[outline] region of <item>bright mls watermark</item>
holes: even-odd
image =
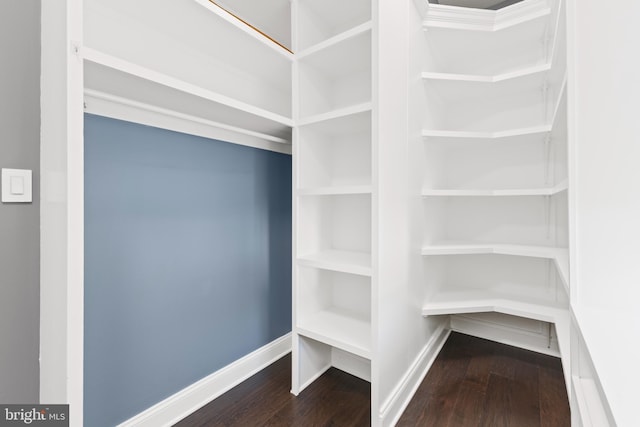
[[[0,405],[0,427],[18,426],[69,427],[69,405]]]

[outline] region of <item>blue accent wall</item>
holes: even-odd
[[[291,156],[91,115],[85,115],[85,333],[84,395],[85,426],[100,427],[118,424],[291,330]]]

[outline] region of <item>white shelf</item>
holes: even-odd
[[[522,317],[554,324],[564,368],[568,369],[570,345],[570,316],[567,304],[553,301],[491,291],[475,291],[443,292],[433,296],[423,305],[422,312],[423,316],[464,314],[475,313],[493,312]],[[565,374],[566,379],[570,371],[566,369]]]
[[[372,22],[370,21],[364,23],[326,40],[316,45],[310,47],[297,54],[297,58],[300,60],[329,48],[365,33],[370,33],[372,30]]]
[[[336,109],[323,113],[303,118],[298,123],[299,126],[305,126],[323,122],[368,112],[372,110],[372,102],[365,102],[359,104]]]
[[[371,276],[372,272],[371,263],[371,254],[358,252],[334,250],[326,250],[320,252],[297,257],[297,265],[322,269],[365,276]]]
[[[528,318],[541,321],[555,323],[557,319],[567,315],[568,311],[565,304],[528,297],[524,298],[516,295],[486,290],[474,291],[455,291],[438,293],[430,298],[423,306],[422,312],[424,316],[474,313],[487,312],[495,312]]]
[[[496,75],[487,75],[458,74],[450,73],[426,72],[422,72],[422,78],[426,80],[477,83],[498,83],[511,80],[525,78],[548,72],[551,68],[551,64],[544,64],[540,65],[532,66],[526,68]]]
[[[302,188],[297,191],[299,196],[312,196],[335,195],[367,194],[372,194],[372,185],[345,185],[341,186],[335,185],[337,186],[331,186],[308,188]]]
[[[422,256],[457,255],[490,254],[540,258],[553,260],[555,264],[562,282],[568,295],[569,278],[568,251],[566,248],[561,248],[541,246],[534,246],[503,244],[464,243],[451,242],[434,245],[429,245],[422,248]]]
[[[539,246],[512,245],[508,244],[476,243],[452,242],[433,245],[424,246],[422,250],[422,255],[455,255],[478,254],[496,254],[543,258],[553,259],[557,257],[558,252],[567,251],[563,248]]]
[[[240,101],[181,80],[103,53],[89,48],[82,48],[82,54],[85,65],[85,92],[93,97],[122,100],[157,109],[163,109],[184,115],[203,119],[236,129],[242,130],[270,141],[284,143],[290,141],[290,130],[293,125],[292,119]]]
[[[497,190],[453,189],[427,189],[423,190],[422,195],[425,197],[485,197],[506,197],[529,196],[551,196],[568,190],[568,185],[566,181],[552,187],[524,189],[505,189]]]
[[[297,327],[297,332],[300,334],[321,342],[367,359],[371,359],[371,326],[370,322],[363,320],[348,313],[329,310],[324,310],[316,313],[306,314],[301,318]]]
[[[552,131],[552,125],[541,125],[539,126],[517,128],[491,132],[489,131],[462,131],[448,130],[426,129],[423,130],[422,135],[425,138],[446,138],[453,139],[476,140],[487,140],[504,139],[528,135],[548,133]]]
[[[303,119],[320,114],[371,101],[372,97],[372,40],[370,28],[363,26],[354,33],[348,33],[349,37],[330,44],[300,58],[297,63],[298,75],[297,81],[299,117]]]
[[[83,34],[81,54],[88,48],[165,75],[195,86],[286,117],[291,117],[291,78],[293,55],[261,34],[206,0],[190,0],[159,3],[153,0],[109,0],[85,0]],[[188,25],[176,25],[176,17],[180,17],[180,22],[188,22]]]

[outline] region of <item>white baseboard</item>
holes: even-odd
[[[197,410],[291,351],[291,333],[281,337],[193,384],[119,425],[118,427],[151,427],[170,426]]]
[[[445,325],[441,325],[435,332],[430,340],[424,347],[407,371],[405,375],[386,402],[383,405],[379,414],[379,425],[384,427],[389,426],[394,426],[398,421],[419,387],[447,339],[451,331]]]
[[[517,321],[524,322],[519,318],[515,319],[512,325],[508,320],[508,316],[502,314],[501,319],[485,320],[479,317],[462,315],[450,316],[450,326],[453,331],[459,332],[500,343],[517,347],[556,357],[560,357],[558,342],[556,338],[552,337],[550,349],[548,332],[544,326],[545,323],[527,319],[525,321],[540,324],[536,327],[532,328],[517,324]]]

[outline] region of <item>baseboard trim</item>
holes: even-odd
[[[379,413],[380,425],[384,427],[389,426],[394,426],[398,421],[413,397],[449,336],[451,330],[443,324],[437,328],[432,337],[416,358],[398,385],[394,390],[391,395],[383,405]]]
[[[534,334],[515,327],[511,327],[505,323],[496,323],[463,316],[451,316],[451,329],[454,331],[481,338],[500,343],[544,354],[556,357],[560,357],[557,340],[553,337],[551,349],[547,347],[548,341],[548,336]]]
[[[282,357],[291,351],[291,332],[279,338],[195,383],[122,423],[117,427],[149,427],[170,426],[192,413]]]

